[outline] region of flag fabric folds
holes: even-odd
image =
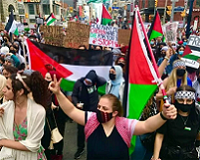
[[[46,20],[47,24],[47,26],[48,26],[52,24],[56,19],[56,18],[52,12]]]
[[[19,35],[18,26],[17,28],[17,23],[14,18],[13,11],[11,11],[11,13],[9,17],[8,23],[6,24],[5,29],[8,33],[12,33],[16,35],[17,37]]]
[[[161,36],[162,38],[163,34],[162,27],[160,17],[158,11],[156,11],[156,15],[154,17],[153,21],[149,30],[147,34],[149,39],[150,42],[152,39],[153,39]]]
[[[109,24],[112,20],[112,17],[111,16],[104,5],[102,4],[103,5],[102,12],[102,24],[105,25]]]
[[[127,68],[127,77],[128,81],[126,81],[124,99],[126,99],[126,103],[124,104],[126,107],[126,115],[128,118],[135,119],[139,119],[144,108],[150,98],[153,94],[157,88],[158,77],[148,56],[148,54],[144,41],[143,35],[141,31],[138,19],[137,13],[135,13],[132,32],[131,34],[130,47],[128,55]],[[131,144],[130,152],[133,152],[135,145],[135,136],[132,140]]]
[[[109,79],[109,70],[112,66],[113,58],[112,52],[108,51],[94,51],[96,50],[89,51],[60,47],[53,46],[39,43],[31,41],[27,39],[26,41],[26,45],[28,49],[29,56],[30,68],[33,70],[40,71],[43,75],[44,76],[48,70],[44,67],[47,65],[51,65],[55,68],[57,72],[63,79],[61,83],[61,88],[65,91],[72,91],[74,85],[78,78],[85,77],[85,75],[92,69],[96,71],[97,75],[102,76],[107,80]],[[105,86],[102,86],[99,90],[100,93],[103,94],[105,93]]]

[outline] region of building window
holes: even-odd
[[[154,7],[155,3],[155,0],[149,0],[148,5],[149,9],[151,7]]]
[[[196,5],[200,6],[200,0],[196,0]]]
[[[34,19],[30,19],[30,23],[36,23],[36,20]]]
[[[50,15],[50,5],[48,4],[43,4],[43,13],[46,15]]]
[[[34,15],[35,13],[34,9],[34,5],[32,4],[28,4],[29,13],[30,15]]]
[[[145,0],[142,0],[142,8],[145,8]]]

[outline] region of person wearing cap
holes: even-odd
[[[72,101],[73,103],[78,109],[86,111],[93,111],[93,112],[97,110],[97,106],[99,99],[98,88],[103,85],[106,84],[106,80],[102,77],[98,76],[94,70],[90,70],[86,75],[86,76],[81,78],[77,80],[74,86],[72,96]],[[82,126],[78,124],[77,144],[78,149],[74,156],[74,159],[78,159],[84,151],[85,143],[84,126]]]
[[[178,113],[176,118],[172,121],[168,121],[161,127],[157,130],[157,132],[154,145],[154,152],[153,156],[151,160],[159,160],[159,158],[162,160],[198,160],[198,154],[196,148],[197,146],[198,148],[200,143],[199,128],[200,120],[199,105],[195,103],[195,89],[187,85],[181,85],[177,90],[175,96],[175,102],[174,104],[177,109]]]
[[[176,91],[176,89],[182,85],[188,85],[192,87],[192,81],[187,77],[186,66],[184,61],[180,60],[176,60],[173,64],[173,69],[171,73],[168,77],[164,79],[163,84],[166,90],[166,93],[169,99],[169,101],[173,103],[174,101],[174,94]],[[158,100],[163,99],[163,95],[161,89],[160,89],[158,93],[156,95],[156,99]]]
[[[20,61],[15,54],[11,53],[7,53],[5,58],[5,62],[7,60],[8,61],[13,62],[13,66],[18,67],[20,65]],[[7,57],[8,57],[8,58],[7,59]],[[7,63],[5,63],[5,64],[6,64]]]

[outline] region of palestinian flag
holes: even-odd
[[[112,17],[111,16],[104,5],[102,4],[103,5],[102,12],[102,25],[106,25],[110,23],[112,21]]]
[[[185,61],[186,65],[186,66],[197,69],[199,68],[199,63],[197,62],[200,62],[200,45],[196,44],[195,41],[197,38],[198,40],[198,37],[194,35],[191,35],[189,38],[188,43],[185,48],[184,52],[181,59]]]
[[[163,34],[161,22],[160,17],[158,11],[156,11],[156,16],[155,14],[154,19],[149,30],[147,34],[148,35],[149,41],[150,41],[155,38],[162,36],[163,36]]]
[[[102,3],[102,0],[88,0],[87,3],[87,4],[92,3]]]
[[[46,20],[47,24],[47,26],[48,26],[52,24],[56,19],[56,18],[52,12]]]
[[[144,108],[150,98],[153,94],[157,88],[157,84],[158,78],[150,60],[148,56],[148,53],[146,47],[144,43],[143,34],[141,31],[138,19],[137,13],[136,12],[134,18],[133,22],[133,26],[131,35],[130,46],[128,55],[127,66],[127,77],[128,81],[126,81],[125,92],[124,98],[126,101],[126,115],[128,118],[135,119],[139,119]],[[131,145],[130,152],[133,152],[136,142],[136,137],[134,136],[132,140]]]
[[[11,11],[11,13],[9,17],[8,23],[6,24],[5,29],[8,33],[12,33],[16,35],[17,37],[19,34],[17,24],[18,23],[14,20],[13,11]]]
[[[59,75],[63,78],[64,78],[61,83],[61,88],[65,91],[72,91],[73,89],[74,83],[80,78],[85,76],[92,69],[96,71],[97,75],[104,77],[107,81],[109,78],[109,69],[111,68],[113,60],[113,56],[111,52],[107,51],[94,51],[96,50],[89,51],[60,47],[59,47],[33,42],[27,39],[26,41],[26,45],[28,49],[29,57],[30,68],[33,70],[40,71],[44,77],[47,72],[46,65],[52,65],[56,70]],[[105,86],[99,87],[99,91],[101,94],[105,94]]]

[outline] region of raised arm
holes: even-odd
[[[55,75],[54,76],[54,81],[53,81],[49,84],[49,88],[56,96],[60,106],[65,113],[72,119],[76,122],[80,124],[81,125],[85,125],[85,112],[76,108],[65,96],[61,91],[60,88],[61,78],[58,82]]]
[[[138,121],[138,122],[135,127],[134,135],[141,135],[147,133],[153,132],[154,131],[161,127],[166,121],[167,119],[175,119],[177,115],[177,110],[174,105],[170,105],[170,106],[165,104],[163,107],[163,111],[156,115],[151,117],[144,121]],[[166,120],[164,120],[165,118]]]

